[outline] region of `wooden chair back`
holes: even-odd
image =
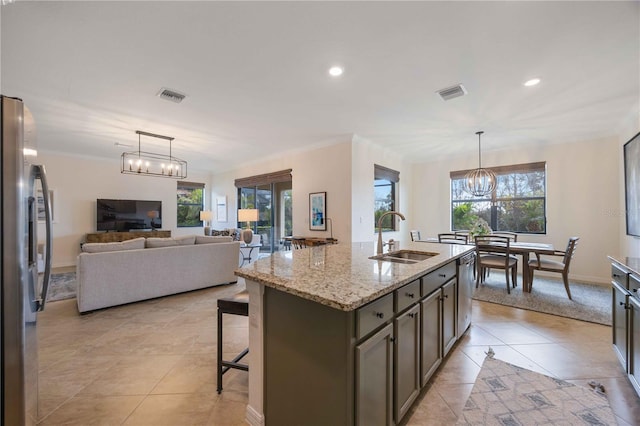
[[[505,267],[508,267],[509,263],[509,258],[511,238],[504,236],[499,236],[491,234],[492,235],[478,236],[475,237],[476,252],[479,260],[481,254],[494,254],[503,256],[505,259]]]
[[[564,266],[564,271],[568,273],[570,263],[577,249],[577,243],[579,239],[579,237],[570,237],[568,243],[567,248],[565,252],[563,260]]]
[[[292,246],[293,244],[294,249],[299,249],[306,248],[306,239],[304,238],[300,238],[292,237],[291,240]]]
[[[518,236],[518,234],[514,232],[504,231],[495,231],[490,235],[500,236],[504,236],[509,238],[511,242],[517,242]]]
[[[467,242],[467,237],[463,235],[458,235],[454,233],[439,233],[438,236],[438,240],[440,243],[461,244],[466,244]]]
[[[453,232],[456,233],[454,234],[464,236],[468,244],[472,244],[474,243],[473,239],[470,234],[470,231],[468,230],[458,230]]]

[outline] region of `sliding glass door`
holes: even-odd
[[[258,209],[258,221],[249,224],[255,234],[261,235],[261,252],[271,253],[279,250],[284,237],[291,235],[292,228],[291,189],[292,185],[290,181],[238,188],[238,209]],[[247,223],[237,223],[240,228],[246,228]]]

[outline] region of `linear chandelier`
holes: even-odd
[[[470,171],[465,176],[464,190],[471,195],[478,197],[484,197],[490,194],[495,190],[497,182],[495,173],[491,170],[482,168],[481,163],[481,146],[480,137],[485,132],[481,131],[475,132],[478,136],[478,140],[479,164],[478,168]]]
[[[123,152],[121,156],[121,173],[126,174],[133,174],[143,176],[151,176],[182,179],[187,178],[187,162],[172,155],[172,142],[175,138],[137,130],[139,141],[138,151]],[[143,151],[141,149],[141,136],[145,136],[167,140],[169,141],[169,155],[162,154]]]

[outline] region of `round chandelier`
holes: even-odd
[[[475,132],[478,136],[479,168],[469,171],[465,176],[464,190],[470,194],[477,197],[483,197],[492,193],[496,187],[496,176],[494,172],[489,169],[482,168],[481,163],[481,143],[480,139],[483,131]]]

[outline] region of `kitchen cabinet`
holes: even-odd
[[[395,418],[398,424],[411,406],[411,405],[418,395],[421,388],[420,375],[420,327],[421,323],[420,318],[420,305],[417,304],[417,297],[416,304],[404,313],[399,315],[395,320],[395,335],[394,372]]]
[[[442,338],[443,358],[447,355],[457,340],[457,320],[456,309],[457,305],[456,294],[456,281],[454,278],[442,287],[442,296],[441,300],[442,304]]]
[[[356,405],[357,409],[356,418],[357,424],[364,425],[393,425],[393,348],[394,334],[393,325],[391,323],[356,347]]]
[[[638,395],[640,395],[640,300],[639,296],[640,284],[640,259],[632,258],[627,258],[625,263],[620,262],[613,258],[608,258],[613,261],[611,274],[612,280],[612,342],[613,348],[633,387]]]
[[[429,379],[437,369],[442,361],[442,329],[441,310],[440,306],[441,302],[441,291],[437,290],[421,301],[422,335],[421,351],[422,379],[422,386],[426,385]]]

